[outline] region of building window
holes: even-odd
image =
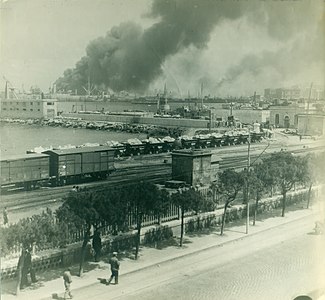
[[[276,126],[279,125],[279,114],[276,114],[275,117],[275,124]]]
[[[40,102],[37,102],[38,106],[40,106]]]
[[[33,102],[30,102],[30,105],[33,105]]]
[[[37,110],[40,111],[40,109]]]
[[[3,110],[8,110],[5,108],[3,108]]]
[[[24,111],[26,111],[26,108],[21,109]]]
[[[47,105],[54,105],[54,103],[52,102],[47,102]]]
[[[33,109],[30,109],[30,111],[33,111]]]

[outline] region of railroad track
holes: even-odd
[[[106,180],[98,182],[92,183],[79,184],[80,187],[86,187],[90,189],[103,190],[112,187],[127,185],[134,182],[137,180],[142,180],[156,183],[167,180],[171,178],[171,170],[170,166],[162,165],[161,164],[157,170],[158,165],[154,165],[147,167],[132,167],[124,170],[120,170],[115,173]],[[63,186],[65,187],[43,188],[39,190],[27,192],[23,192],[9,195],[1,195],[1,201],[0,208],[7,207],[12,211],[19,210],[24,210],[42,206],[45,208],[51,204],[60,203],[64,197],[71,191],[71,186]]]
[[[171,164],[165,163],[161,163],[163,156],[168,158],[168,154],[159,155],[144,157],[137,157],[130,159],[116,162],[117,169],[107,180],[89,183],[79,184],[80,187],[86,187],[90,189],[102,190],[112,187],[127,185],[139,180],[157,183],[171,179]],[[25,210],[42,206],[46,207],[55,204],[59,204],[62,200],[71,190],[71,186],[62,186],[64,187],[43,188],[39,190],[27,192],[22,192],[14,194],[1,195],[0,209],[6,206],[12,211]],[[222,159],[220,162],[220,171],[229,168],[233,168],[239,170],[245,168],[248,162],[247,151],[247,147],[242,147],[234,151],[230,152],[221,148],[214,149],[213,153],[219,155]],[[325,150],[324,146],[316,146],[306,148],[290,149],[294,147],[288,147],[292,153],[299,155],[309,152]],[[252,149],[251,160],[252,163],[257,159],[261,152],[261,147],[255,147]],[[278,150],[280,149],[272,146],[267,150]],[[263,154],[263,158],[270,154],[269,152]]]

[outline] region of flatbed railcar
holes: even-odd
[[[50,163],[50,159],[48,155],[44,154],[38,154],[34,153],[32,154],[14,155],[6,157],[2,157],[0,161],[0,182],[2,191],[8,191],[22,188],[28,190],[35,188],[39,185],[44,183],[48,183],[49,175]]]

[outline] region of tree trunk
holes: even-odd
[[[21,255],[18,262],[17,273],[17,282],[16,291],[16,295],[19,295],[20,291],[20,289],[22,278],[22,274],[25,258],[25,250],[23,247]]]
[[[83,273],[83,267],[86,255],[87,244],[88,244],[90,236],[90,227],[88,227],[86,232],[84,238],[81,250],[81,254],[79,268],[79,277],[82,277]]]
[[[228,204],[227,202],[224,207],[224,211],[222,216],[222,220],[221,229],[220,235],[223,235],[225,223],[226,215]]]
[[[255,201],[254,215],[253,222],[253,226],[255,226],[256,222],[257,214],[259,199],[259,195],[257,193]]]
[[[183,242],[184,226],[184,209],[181,209],[181,230],[180,243],[180,247],[182,247]]]
[[[283,192],[282,195],[283,196],[282,201],[282,212],[281,216],[284,217],[285,215],[286,201],[286,192]]]
[[[311,182],[309,185],[308,195],[307,202],[307,210],[309,208],[311,196],[312,184]]]
[[[141,215],[139,216],[138,217],[137,232],[136,249],[135,256],[135,260],[139,259],[138,258],[139,249],[140,243],[141,232],[142,222],[142,215]]]

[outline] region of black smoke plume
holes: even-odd
[[[187,59],[185,55],[181,59],[175,60],[174,68],[191,70],[191,74],[186,79],[186,74],[177,80],[184,82],[184,86],[193,84],[189,79],[193,79],[198,87],[201,79],[207,83],[206,90],[210,90],[212,94],[231,85],[247,74],[257,83],[261,73],[267,74],[272,72],[278,76],[278,82],[296,74],[318,61],[323,61],[324,41],[324,17],[319,24],[319,29],[313,28],[320,15],[324,14],[324,3],[320,0],[298,0],[292,1],[256,0],[153,0],[150,12],[147,16],[156,21],[151,27],[144,29],[139,25],[130,22],[121,24],[108,31],[106,35],[90,42],[86,49],[86,55],[76,64],[75,68],[66,70],[63,76],[57,80],[57,88],[64,90],[73,90],[77,89],[79,93],[83,91],[83,86],[87,86],[88,79],[98,87],[115,91],[125,91],[145,92],[164,72],[164,65],[174,57],[183,55],[186,49],[194,48],[198,53],[202,53],[208,45],[212,31],[221,23],[246,17],[252,29],[261,28],[265,29],[265,35],[276,44],[282,45],[274,49],[260,51],[259,54],[243,55],[237,64],[232,66],[222,74],[218,73],[218,66],[211,66],[208,61],[195,68],[199,60]],[[260,47],[256,40],[256,48]],[[206,71],[213,68],[212,73]],[[227,49],[223,50],[226,57]],[[247,81],[242,84],[247,86]]]
[[[162,74],[162,68],[166,58],[191,45],[200,48],[204,48],[209,40],[210,33],[218,22],[225,18],[232,19],[240,17],[242,8],[241,4],[233,5],[232,1],[196,0],[154,0],[151,9],[149,16],[160,20],[149,28],[144,30],[139,25],[132,23],[124,23],[112,28],[106,35],[90,42],[86,49],[86,55],[77,63],[75,68],[66,70],[63,76],[57,80],[57,89],[83,91],[83,86],[87,86],[88,77],[92,83],[98,86],[107,87],[115,91],[125,90],[130,91],[145,91],[153,80]]]

